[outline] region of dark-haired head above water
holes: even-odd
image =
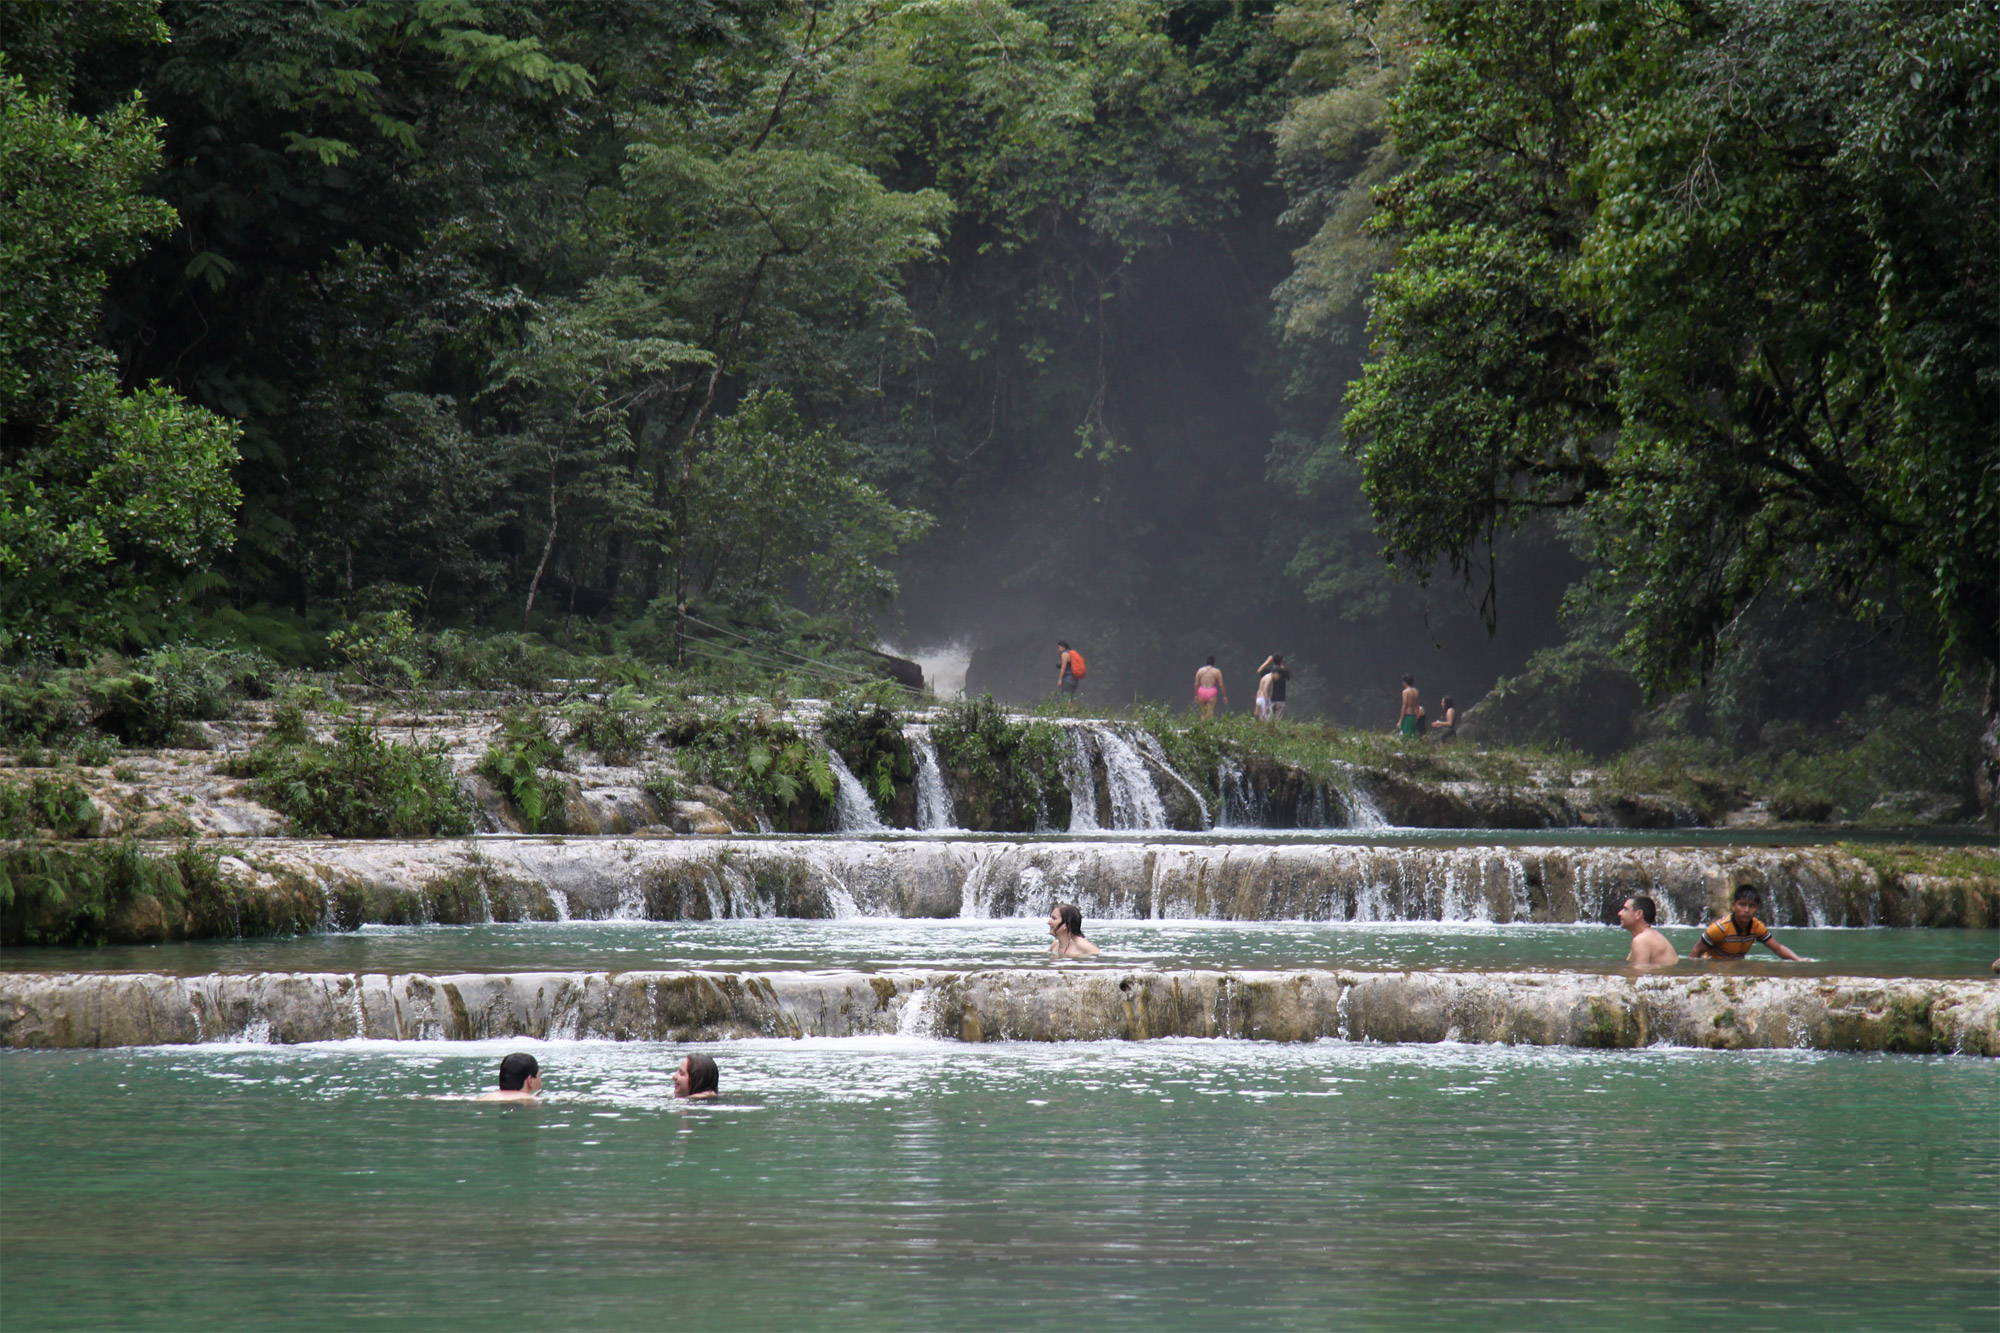
[[[719,1069],[713,1058],[705,1054],[695,1054],[684,1057],[677,1068],[674,1077],[674,1093],[675,1097],[692,1098],[712,1097],[719,1094]]]
[[[505,1056],[500,1064],[498,1074],[498,1090],[483,1094],[480,1100],[513,1101],[535,1101],[542,1087],[537,1060],[531,1054],[516,1052]]]
[[[1100,948],[1083,936],[1083,923],[1080,909],[1075,903],[1059,902],[1053,905],[1048,924],[1049,932],[1052,937],[1050,952],[1060,957],[1089,957],[1098,953]]]

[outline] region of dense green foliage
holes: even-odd
[[[597,754],[604,763],[615,764],[629,763],[640,756],[651,733],[657,729],[654,704],[630,685],[621,684],[603,697],[576,701],[567,708],[566,744]]]
[[[1922,5],[1759,0],[1652,6],[1441,0],[1424,11],[1433,38],[1391,99],[1387,125],[1408,167],[1376,195],[1372,229],[1397,247],[1372,300],[1373,352],[1344,424],[1390,556],[1421,572],[1441,558],[1468,575],[1495,533],[1538,511],[1576,511],[1596,563],[1592,588],[1619,609],[1622,647],[1649,686],[1675,685],[1712,666],[1757,600],[1825,603],[1871,618],[1915,616],[1956,660],[2000,661],[2000,506],[1994,484],[2000,388],[1993,375],[2000,180],[1990,148],[2000,127],[2000,27],[1987,3]]]
[[[220,850],[186,843],[170,849],[147,849],[133,840],[88,844],[25,844],[0,848],[0,943],[79,946],[189,938],[231,938],[297,934],[324,926],[326,903],[318,886],[294,876],[282,878],[275,891],[234,882],[220,870]]]
[[[665,727],[664,738],[675,750],[680,770],[695,780],[745,800],[787,831],[814,832],[830,829],[837,783],[823,747],[815,745],[792,725],[764,711],[732,704],[716,709],[695,709],[677,716]]]
[[[214,855],[188,846],[169,856],[150,856],[132,841],[76,847],[27,844],[0,849],[0,942],[11,944],[90,945],[105,943],[117,917],[150,897],[162,911],[175,911],[218,880]]]
[[[109,268],[133,260],[148,239],[171,231],[175,212],[143,191],[160,165],[157,128],[136,96],[89,118],[65,108],[60,79],[47,78],[35,89],[6,63],[0,63],[0,381],[0,654],[46,651],[122,637],[140,637],[172,602],[180,580],[226,546],[238,492],[229,471],[237,461],[235,426],[156,384],[129,393],[120,387],[113,358],[93,337]],[[153,26],[132,14],[134,31]]]
[[[844,763],[880,807],[893,800],[897,781],[909,782],[914,772],[914,759],[899,718],[890,703],[884,701],[878,692],[849,691],[834,700],[823,721],[823,733],[827,743],[840,752]]]
[[[569,767],[564,747],[554,736],[550,718],[536,706],[520,706],[503,714],[499,739],[490,744],[478,763],[478,772],[495,784],[499,791],[519,808],[530,832],[563,832],[567,826],[563,786],[551,771]]]
[[[439,749],[387,741],[372,727],[358,722],[337,726],[330,742],[318,741],[284,728],[229,766],[234,775],[250,778],[259,799],[285,816],[293,832],[303,836],[378,838],[459,835],[472,832],[475,807],[458,782],[448,759]]]
[[[1771,721],[1887,716],[1874,697],[1924,699],[2000,656],[2000,502],[1995,482],[1996,32],[1991,0],[953,0],[733,0],[660,6],[591,0],[23,1],[0,7],[0,658],[25,668],[0,690],[0,726],[36,744],[160,743],[199,714],[161,682],[94,694],[52,673],[97,670],[100,650],[225,641],[380,692],[590,682],[668,696],[828,695],[880,671],[855,649],[885,634],[976,641],[991,685],[1041,694],[1059,634],[1086,650],[1096,700],[1177,694],[1208,651],[1246,700],[1245,669],[1274,647],[1291,655],[1293,707],[1386,723],[1401,670],[1467,705],[1565,635],[1618,658],[1652,692],[1702,685],[1688,728],[1751,749]],[[703,750],[759,783],[758,803],[809,821],[820,777],[810,745],[753,733]],[[572,744],[607,758],[636,756],[645,710],[606,703],[571,716]],[[879,798],[908,775],[873,749],[860,764]]]
[[[37,774],[26,782],[0,777],[0,838],[23,838],[43,829],[61,838],[86,836],[96,831],[100,820],[99,812],[83,788],[72,779],[46,774]]]
[[[158,747],[184,741],[188,723],[227,717],[236,700],[266,697],[275,678],[271,663],[255,654],[173,645],[158,648],[128,662],[108,656],[81,668],[29,667],[0,676],[0,743],[24,746],[92,749],[93,742],[118,741],[137,746]],[[102,753],[79,761],[103,762]]]
[[[962,827],[1014,831],[1068,827],[1072,815],[1069,791],[1062,764],[1069,743],[1059,727],[1045,721],[1012,719],[989,695],[950,703],[932,729],[933,739],[960,806],[958,821]]]

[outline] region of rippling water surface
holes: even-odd
[[[979,920],[848,919],[835,921],[753,919],[700,922],[615,921],[449,927],[368,927],[356,932],[281,940],[215,941],[88,950],[0,949],[0,971],[139,970],[185,974],[258,971],[425,972],[711,968],[743,969],[936,967],[964,969],[1046,963],[1046,930],[1039,918]],[[1162,921],[1088,921],[1088,933],[1106,952],[1095,966],[1405,969],[1618,969],[1624,962],[1629,938],[1618,927],[1444,922],[1361,923]],[[1725,968],[1736,974],[1843,974],[1969,978],[1987,976],[2000,948],[2000,930],[1779,929],[1775,935],[1810,961],[1787,964],[1766,953],[1729,965],[1683,960],[1678,972],[1697,973]],[[1685,956],[1696,929],[1669,927],[1664,931]]]
[[[665,1096],[678,1047],[581,1043],[377,1044],[0,1053],[0,1281],[8,1329],[133,1327],[468,1328],[520,1322],[533,1327],[1120,1328],[1994,1328],[1996,1244],[2000,1236],[2000,1063],[1953,1057],[1176,1042],[977,1046],[890,1040],[717,1043],[725,1100],[691,1108]],[[540,1055],[552,1095],[537,1109],[431,1099],[481,1089],[500,1054],[518,1046]]]

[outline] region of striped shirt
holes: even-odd
[[[1761,921],[1754,918],[1740,932],[1732,915],[1715,922],[1706,929],[1703,938],[1711,950],[1733,956],[1745,955],[1757,943],[1770,944],[1772,939],[1770,931]]]

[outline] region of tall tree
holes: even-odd
[[[1373,358],[1354,390],[1345,424],[1390,554],[1421,569],[1439,557],[1468,572],[1496,531],[1538,509],[1576,510],[1592,533],[1598,589],[1629,609],[1624,646],[1648,683],[1663,687],[1698,675],[1727,647],[1735,620],[1762,595],[1822,599],[1865,616],[1926,605],[1948,648],[2000,658],[1996,605],[1994,293],[1996,29],[1992,5],[1821,4],[1790,0],[1614,5],[1441,0],[1426,9],[1433,40],[1396,97],[1389,124],[1412,168],[1377,194],[1377,223],[1400,247],[1372,305]]]
[[[93,644],[147,642],[169,625],[184,580],[227,546],[238,493],[229,473],[236,460],[237,427],[156,384],[122,392],[110,353],[96,341],[99,300],[110,269],[174,226],[174,211],[142,190],[159,165],[158,125],[135,96],[91,118],[66,109],[67,71],[78,44],[110,37],[146,39],[161,36],[148,8],[134,5],[79,15],[80,23],[65,29],[60,11],[30,8],[9,16],[9,47],[37,57],[36,91],[0,57],[0,653],[88,652]]]

